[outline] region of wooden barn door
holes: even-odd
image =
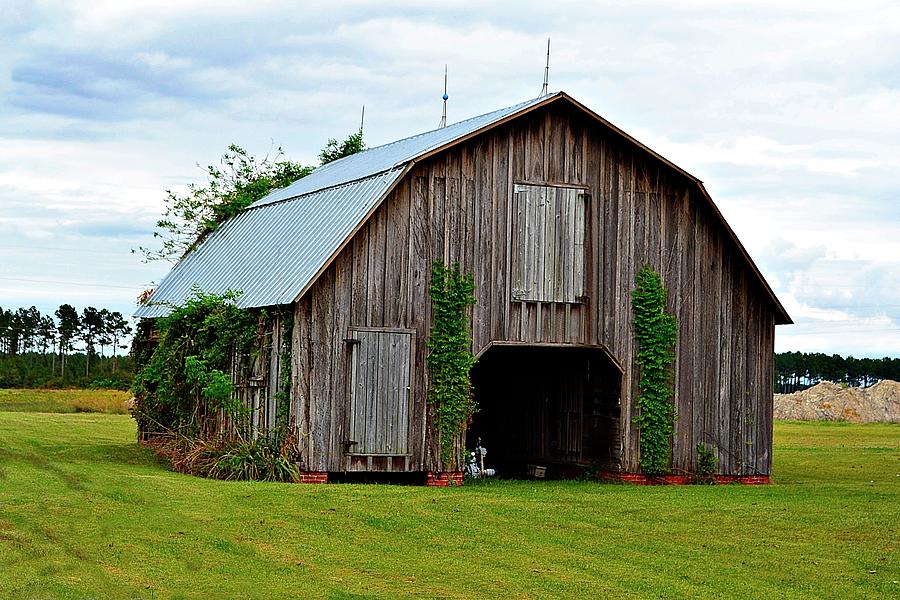
[[[411,358],[413,354],[414,330],[355,328],[349,332],[351,345],[348,435],[344,443],[346,449],[345,468],[350,471],[405,471],[409,465],[409,435]]]
[[[514,300],[559,303],[579,303],[585,292],[585,238],[586,208],[589,196],[583,188],[558,187],[516,184],[514,190],[514,213],[512,227],[518,242],[511,263]]]

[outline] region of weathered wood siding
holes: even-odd
[[[426,429],[426,346],[431,310],[427,291],[432,260],[458,261],[475,276],[477,302],[472,315],[473,351],[478,352],[492,340],[602,344],[626,367],[622,382],[622,466],[625,471],[638,471],[638,436],[631,418],[637,389],[630,301],[636,271],[647,263],[660,272],[669,291],[669,309],[678,316],[679,340],[674,374],[678,415],[674,444],[674,468],[691,469],[698,441],[716,448],[721,472],[741,474],[769,473],[771,464],[772,366],[775,308],[695,184],[567,105],[550,105],[417,163],[295,308],[294,352],[294,387],[304,460],[310,470],[341,470],[349,398],[349,346],[343,341],[351,327],[409,328],[416,331],[410,402],[410,470],[438,469],[437,446]],[[578,302],[539,302],[517,299],[514,289],[518,247],[516,184],[579,187],[589,196],[584,208],[584,297]]]
[[[250,351],[245,354],[235,354],[232,358],[231,378],[234,386],[236,399],[247,409],[247,419],[236,423],[231,422],[226,409],[218,409],[216,417],[216,433],[228,432],[255,437],[272,433],[280,425],[288,426],[289,422],[278,423],[279,416],[289,419],[292,411],[283,407],[280,402],[288,402],[288,379],[284,369],[288,367],[281,353],[290,351],[290,346],[284,340],[286,320],[291,316],[278,310],[268,313],[259,313],[256,335]]]

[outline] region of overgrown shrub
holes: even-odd
[[[239,308],[233,303],[238,294],[213,295],[194,290],[194,294],[182,305],[172,307],[171,314],[156,321],[155,326],[159,340],[149,353],[134,352],[138,362],[132,389],[136,399],[133,411],[140,432],[171,432],[190,437],[201,437],[207,419],[222,409],[233,423],[240,424],[247,410],[236,400],[230,374],[233,356],[249,352],[256,333],[256,318],[248,311]]]
[[[666,312],[667,292],[659,275],[649,265],[642,268],[636,275],[636,286],[632,293],[632,302],[634,329],[637,342],[637,351],[635,362],[639,370],[639,394],[636,401],[637,413],[634,419],[639,428],[640,442],[640,465],[643,472],[649,475],[660,475],[669,470],[676,413],[672,402],[673,392],[671,370],[675,355],[674,351],[677,338],[677,324],[674,316]]]
[[[697,458],[697,464],[694,482],[698,484],[715,484],[715,476],[718,464],[718,459],[714,452],[701,442],[696,445]]]
[[[174,306],[168,316],[157,320],[153,325],[158,338],[155,344],[145,337],[136,339],[133,354],[138,368],[132,389],[136,397],[132,412],[141,434],[164,434],[151,437],[149,445],[168,458],[176,470],[195,475],[228,480],[293,481],[298,480],[298,452],[290,431],[287,391],[290,381],[290,320],[285,321],[284,346],[279,349],[283,368],[282,392],[277,395],[278,411],[275,428],[251,438],[249,423],[250,410],[236,396],[232,376],[235,358],[252,354],[260,316],[235,306],[237,294],[213,295],[194,290],[193,296],[181,306]],[[227,429],[221,431],[219,417],[220,411],[225,414]]]

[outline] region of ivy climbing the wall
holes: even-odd
[[[640,465],[643,472],[649,475],[658,475],[669,471],[676,414],[672,401],[673,396],[672,367],[675,357],[675,345],[677,341],[677,325],[675,316],[666,312],[667,292],[659,275],[649,265],[642,268],[636,275],[636,286],[632,293],[632,307],[637,350],[635,361],[639,370],[639,394],[636,401],[637,413],[635,419],[640,435]]]
[[[449,266],[436,260],[432,266],[432,277],[429,290],[432,303],[433,317],[432,327],[427,344],[429,350],[428,361],[430,380],[428,399],[434,410],[436,430],[440,440],[441,460],[447,469],[460,457],[453,457],[456,440],[465,430],[475,410],[475,405],[471,387],[470,371],[476,360],[470,351],[471,343],[468,327],[468,309],[476,303],[474,279],[471,273],[462,273],[458,261]]]
[[[279,437],[289,436],[290,424],[290,393],[292,378],[292,334],[294,321],[292,312],[288,312],[282,316],[281,333],[281,347],[279,351],[281,381],[279,383],[279,389],[276,395],[276,432]]]
[[[181,306],[171,306],[171,314],[156,321],[149,339],[135,339],[135,354],[138,369],[133,386],[136,400],[131,412],[138,423],[138,431],[157,452],[168,458],[176,470],[191,474],[222,479],[245,479],[279,481],[295,481],[299,478],[296,445],[290,435],[289,392],[291,374],[290,345],[291,318],[282,316],[281,346],[270,349],[279,355],[282,377],[276,396],[275,426],[251,436],[250,409],[236,394],[233,373],[240,379],[244,377],[242,363],[258,359],[260,330],[270,317],[266,312],[252,312],[235,306],[236,293],[206,294],[194,289],[193,295]],[[145,336],[152,331],[144,327]]]

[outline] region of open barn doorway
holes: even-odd
[[[496,469],[499,477],[525,477],[536,474],[555,479],[575,478],[590,470],[617,470],[621,455],[620,408],[621,370],[603,347],[594,346],[500,344],[494,343],[479,359],[472,371],[473,387],[478,410],[467,433],[467,449],[476,448],[479,439],[487,451],[485,466]]]

